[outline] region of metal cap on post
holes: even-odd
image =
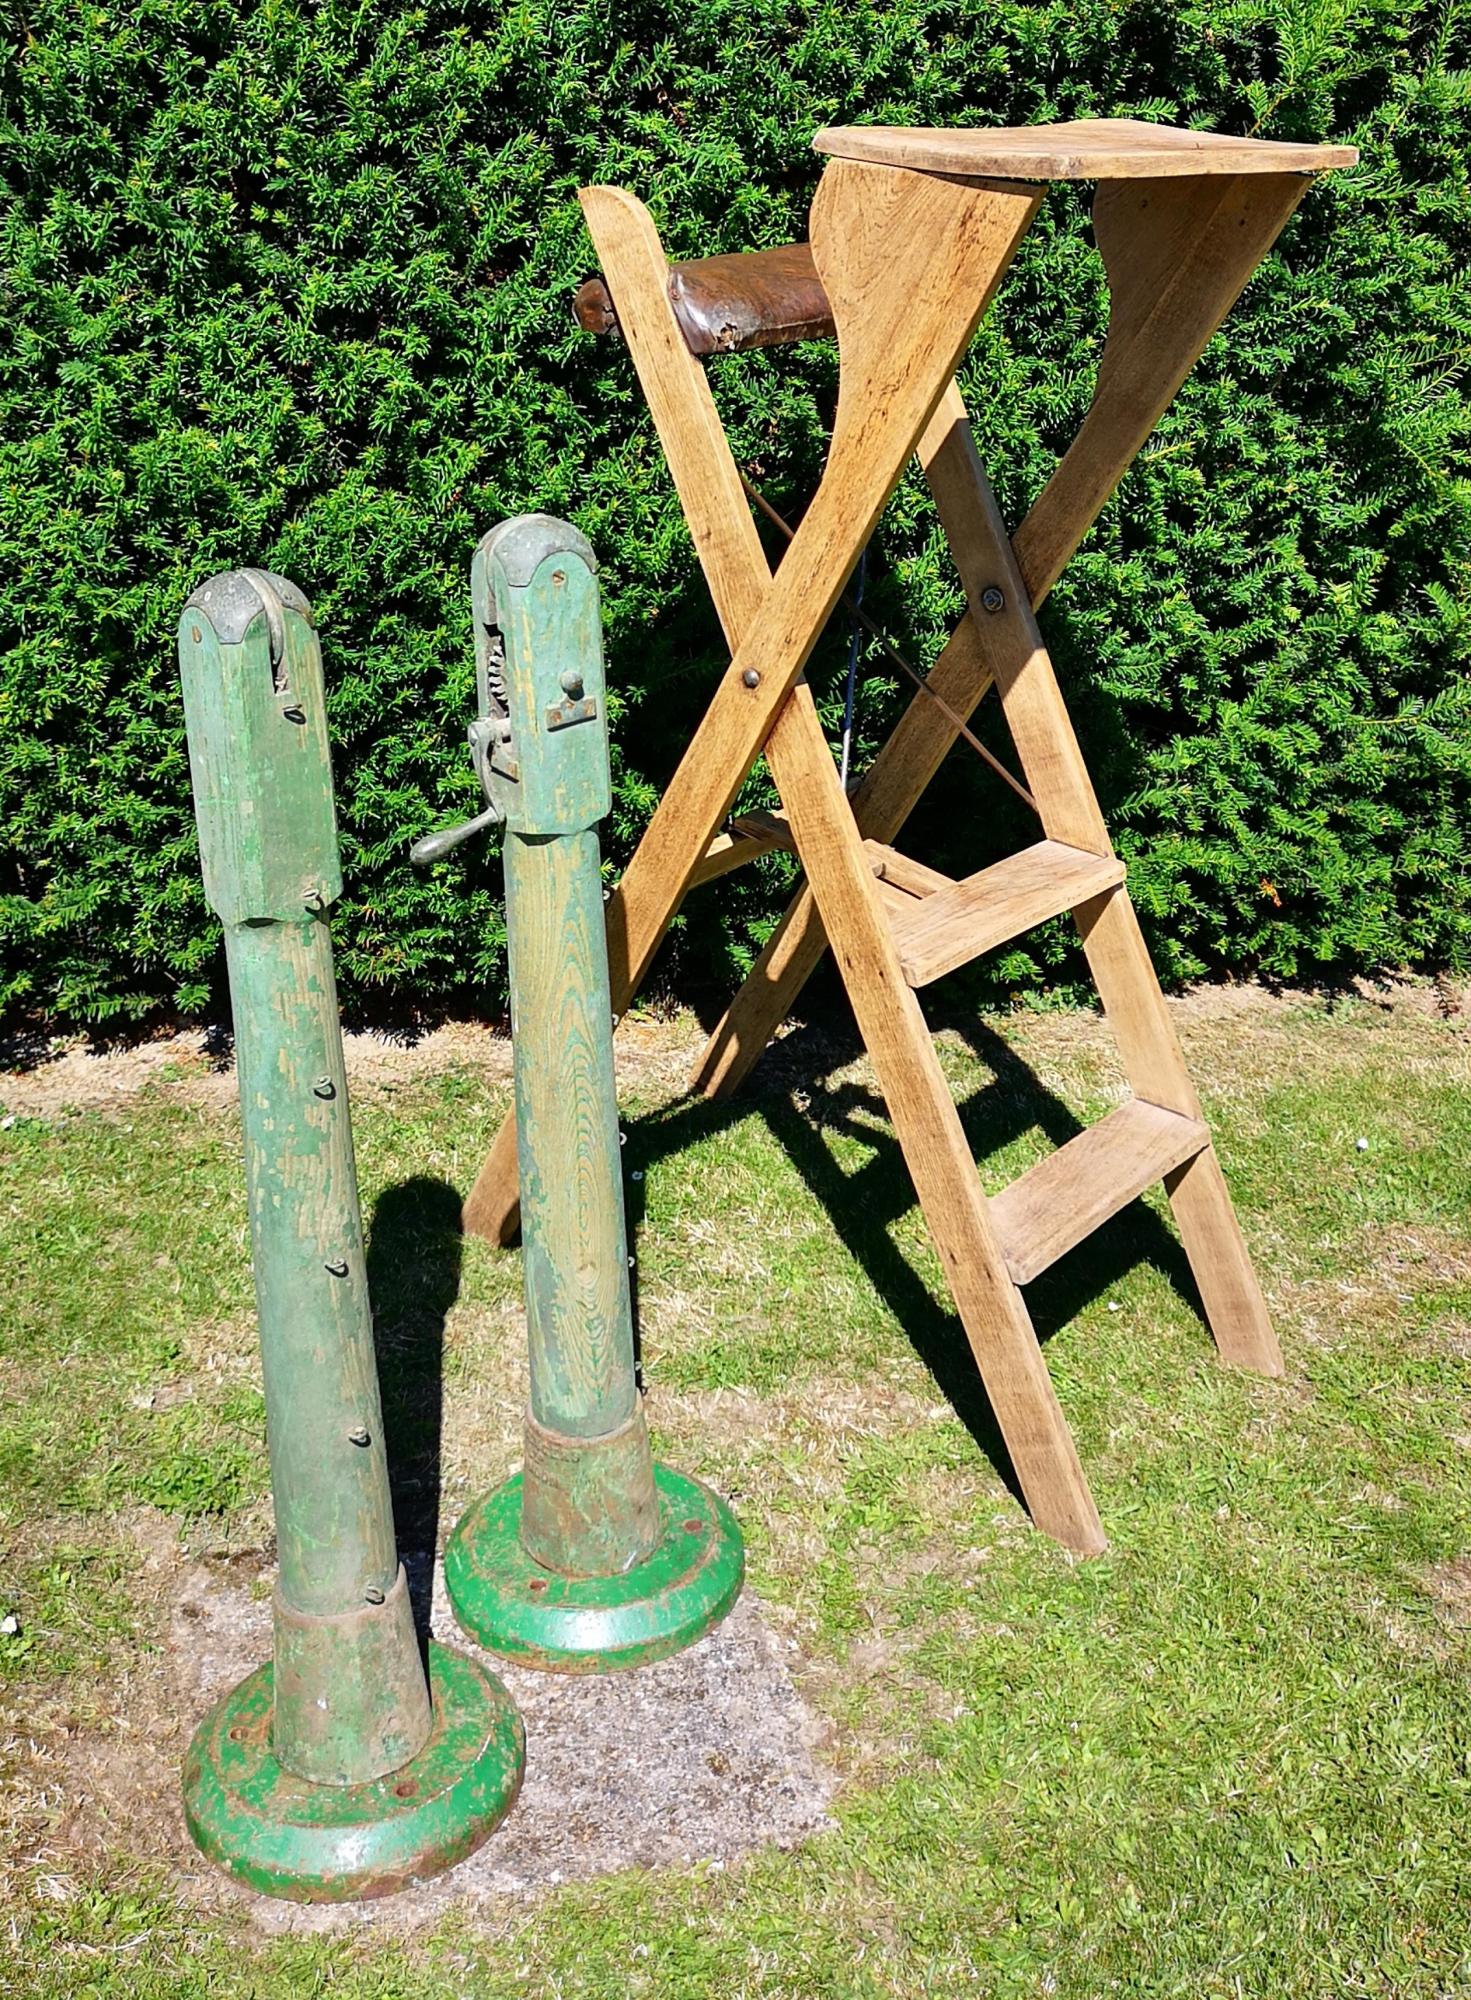
[[[204,1719],[187,1756],[183,1783],[189,1830],[204,1852],[254,1888],[304,1901],[383,1894],[460,1859],[492,1831],[516,1797],[525,1753],[522,1726],[500,1682],[463,1656],[430,1643],[427,1673],[394,1534],[327,910],[341,888],[319,645],[304,596],[284,578],[247,569],[214,578],[188,600],[178,641],[205,893],[224,926],[234,1025],[279,1564],[274,1606],[274,1655]]]
[[[740,1533],[726,1506],[704,1486],[653,1462],[637,1385],[612,1050],[612,1022],[597,824],[611,808],[606,698],[595,560],[588,542],[569,524],[539,514],[505,522],[482,541],[471,568],[480,709],[471,740],[490,809],[507,827],[504,855],[530,1382],[523,1471],[469,1510],[446,1547],[446,1583],[459,1621],[482,1645],[528,1663],[573,1672],[603,1672],[662,1658],[706,1632],[735,1602],[744,1572]]]

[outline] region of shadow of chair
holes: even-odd
[[[858,1037],[803,1025],[769,1048],[744,1091],[725,1102],[685,1096],[643,1117],[627,1119],[626,1166],[640,1172],[755,1113],[764,1119],[843,1243],[897,1321],[936,1385],[1014,1495],[1020,1497],[1016,1475],[957,1315],[947,1295],[937,1294],[891,1235],[893,1225],[917,1207],[917,1198],[879,1092],[840,1074],[858,1054]],[[1141,1261],[1155,1265],[1197,1314],[1201,1305],[1181,1245],[1157,1214],[1134,1202],[1028,1287],[1027,1302],[1039,1337],[1044,1342]],[[972,1016],[950,1020],[936,1014],[935,1028],[953,1027],[991,1077],[957,1107],[978,1166],[1035,1127],[1056,1148],[1084,1129],[1081,1122],[1008,1044]],[[858,1140],[868,1156],[850,1171],[834,1156],[833,1141]],[[641,1203],[630,1203],[630,1235],[641,1218]]]

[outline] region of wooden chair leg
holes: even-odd
[[[905,979],[867,859],[809,692],[803,684],[781,712],[767,745],[767,759],[828,932],[926,1221],[1035,1525],[1081,1554],[1098,1553],[1106,1544],[1099,1517],[1020,1291],[1012,1281],[988,1216],[986,1198],[918,999]]]
[[[1223,1360],[1269,1376],[1281,1376],[1284,1367],[1279,1343],[1213,1146],[1167,1177],[1164,1184],[1211,1332]],[[1125,892],[1075,911],[1090,970],[1134,1094],[1185,1116],[1200,1118],[1201,1111],[1135,912]]]
[[[1110,325],[1090,407],[1080,431],[1015,535],[1014,552],[1031,606],[1037,609],[1297,204],[1309,182],[1300,176],[1189,176],[1173,181],[1103,183],[1095,199],[1092,221],[1111,287]],[[826,947],[804,886],[708,1042],[694,1071],[693,1086],[714,1098],[736,1090],[793,1007]],[[920,449],[948,537],[963,534],[966,468],[954,445],[965,416],[957,392],[942,405]],[[931,770],[890,825],[867,823],[861,792],[854,806],[866,836],[891,842],[928,782]],[[940,679],[947,655],[942,655],[932,678],[951,706],[968,715],[963,689],[948,693]],[[955,639],[974,644],[973,618],[969,613]],[[956,487],[961,511],[947,514],[944,489]],[[899,726],[929,705],[917,695]]]
[[[843,364],[827,473],[781,566],[751,613],[752,566],[728,538],[732,562],[713,565],[712,581],[735,654],[609,906],[609,959],[615,1008],[620,1014],[641,982],[694,870],[771,731],[869,535],[1039,203],[1037,191],[1005,184],[955,182],[837,159],[826,168],[811,212],[813,250],[834,312]],[[617,273],[605,265],[626,338],[646,385],[691,526],[741,522],[756,534],[702,374],[685,346],[667,302],[667,269],[650,226],[641,234],[636,205],[620,195],[615,212],[629,260]],[[462,1212],[465,1228],[503,1240],[515,1229],[511,1143],[499,1139]]]

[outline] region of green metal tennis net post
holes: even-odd
[[[525,1750],[521,1724],[501,1684],[464,1656],[430,1644],[427,1673],[394,1536],[345,1073],[327,914],[341,888],[320,652],[306,599],[286,579],[247,569],[216,577],[188,600],[178,641],[205,893],[225,928],[279,1560],[272,1662],[253,1673],[203,1722],[186,1759],[184,1789],[189,1830],[205,1853],[255,1888],[305,1901],[383,1894],[459,1859],[492,1832],[517,1795]]]
[[[735,1602],[744,1570],[740,1533],[726,1506],[704,1486],[653,1461],[637,1385],[613,1063],[611,1008],[597,824],[611,808],[606,696],[595,560],[588,542],[569,524],[536,514],[504,523],[482,541],[471,572],[481,710],[470,739],[491,811],[506,822],[504,855],[525,1292],[531,1364],[523,1471],[469,1510],[446,1549],[446,1583],[460,1624],[488,1648],[529,1663],[570,1672],[600,1672],[641,1664],[675,1651],[707,1631]],[[436,859],[465,829],[420,842],[417,858]]]

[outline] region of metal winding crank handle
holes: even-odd
[[[602,659],[595,586],[586,587],[597,568],[592,550],[576,529],[542,513],[506,520],[482,539],[472,562],[471,587],[476,656],[478,715],[467,731],[472,760],[489,809],[471,820],[415,841],[410,858],[421,865],[436,861],[463,841],[501,821],[512,832],[562,832],[567,814],[589,825],[609,810]],[[507,676],[507,657],[527,655],[532,642],[529,619],[547,625],[536,640],[537,673]],[[550,566],[538,587],[541,565]]]
[[[421,837],[410,848],[410,860],[417,865],[427,865],[436,861],[473,836],[504,821],[503,809],[491,791],[488,768],[490,755],[509,736],[508,726],[503,719],[483,714],[468,726],[467,737],[476,774],[488,801],[486,809],[475,818]]]
[[[501,822],[501,815],[493,805],[475,818],[425,836],[414,843],[410,850],[410,860],[417,865],[427,865],[436,861],[471,837]]]

